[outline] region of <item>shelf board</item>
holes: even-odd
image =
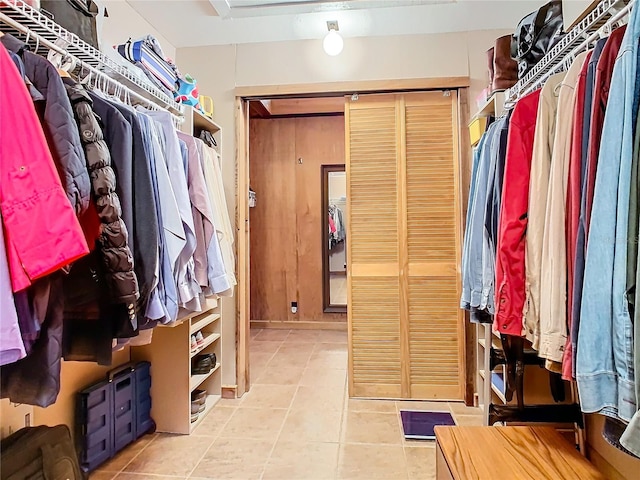
[[[190,358],[192,358],[201,352],[216,341],[220,339],[221,335],[216,333],[211,333],[207,334],[203,334],[204,338],[203,344],[196,349],[190,353]]]
[[[217,363],[214,369],[212,369],[209,373],[205,374],[197,375],[191,375],[190,382],[190,392],[192,392],[211,376],[220,369],[221,364]]]
[[[202,312],[205,312],[211,310],[219,306],[219,301],[218,297],[214,296],[208,296],[210,297],[205,297],[203,303],[203,308]]]
[[[485,117],[491,115],[497,115],[496,110],[500,110],[503,108],[505,100],[505,91],[496,91],[491,95],[477,112],[472,118],[471,121],[472,121],[479,117]]]
[[[215,133],[221,131],[221,127],[208,117],[199,111],[191,107],[193,114],[193,123],[196,128],[209,131],[212,133]]]
[[[190,425],[190,433],[192,433],[200,424],[208,414],[215,406],[221,399],[221,395],[207,395],[205,402],[205,410],[199,414],[198,419]]]
[[[481,369],[479,370],[478,371],[478,372],[481,378],[485,379],[485,370]]]
[[[208,325],[220,319],[221,318],[220,314],[210,314],[200,319],[195,321],[195,323],[192,323],[190,330],[190,335],[194,334],[201,330]],[[194,322],[195,318],[190,321]]]
[[[494,336],[492,343],[492,348],[497,349],[502,349],[502,347],[499,341],[498,342],[499,338]],[[482,348],[486,348],[486,342],[484,338],[480,338],[479,340],[478,338],[478,343]]]

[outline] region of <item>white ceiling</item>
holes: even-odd
[[[453,32],[494,29],[513,29],[522,17],[542,5],[545,1],[513,0],[483,0],[363,1],[324,2],[301,0],[286,1],[276,0],[125,0],[177,48],[194,46],[283,41],[322,38],[327,32],[326,21],[338,19],[341,33],[344,37],[385,36]]]
[[[276,15],[304,14],[318,12],[329,12],[347,10],[363,10],[370,9],[421,5],[441,3],[455,3],[456,0],[361,0],[339,1],[307,0],[210,0],[220,17],[226,18],[238,18],[259,16]]]

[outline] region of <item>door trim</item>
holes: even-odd
[[[355,93],[395,93],[400,91],[465,88],[470,86],[470,78],[466,76],[452,76],[448,77],[423,78],[413,79],[356,81],[279,85],[247,86],[235,87],[235,93],[236,97],[252,99],[288,96],[309,96],[313,97],[332,96]]]

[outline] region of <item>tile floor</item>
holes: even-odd
[[[435,478],[435,457],[434,442],[404,441],[398,414],[400,408],[450,410],[460,425],[480,425],[482,421],[479,410],[455,403],[377,401],[349,399],[346,391],[347,343],[346,332],[293,330],[257,330],[252,332],[251,359],[252,390],[241,399],[221,401],[191,436],[159,434],[146,436],[103,466],[91,476],[92,480],[174,480],[179,479],[262,480],[401,480],[427,480]]]

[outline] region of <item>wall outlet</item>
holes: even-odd
[[[24,427],[32,426],[34,423],[34,407],[30,405],[13,403],[6,399],[2,399],[0,402],[0,418],[2,419],[1,424],[0,437],[3,438],[19,430]]]
[[[291,312],[294,314],[296,314],[298,309],[298,305],[297,302],[291,302]]]

